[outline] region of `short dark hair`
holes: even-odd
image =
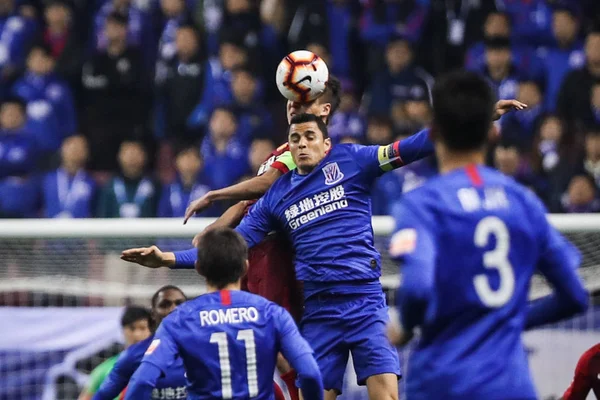
[[[450,150],[476,150],[487,144],[488,134],[492,121],[495,107],[496,97],[491,87],[483,77],[474,72],[458,70],[441,77],[436,82],[432,91],[433,105],[433,119],[434,125],[439,131],[441,139]]]
[[[341,82],[336,76],[330,75],[324,92],[319,98],[319,103],[327,103],[331,104],[331,109],[326,122],[328,124],[331,117],[337,110],[341,102]]]
[[[288,128],[288,136],[292,125],[310,122],[315,122],[322,134],[324,139],[329,138],[327,126],[323,120],[319,117],[313,114],[309,114],[303,113],[305,114],[298,114],[291,118],[290,125]]]
[[[203,235],[200,240],[198,246],[198,255],[196,269],[198,273],[206,278],[207,283],[220,289],[237,282],[241,279],[245,272],[248,255],[248,247],[242,236],[233,229],[224,227],[210,230]]]
[[[151,321],[151,312],[147,308],[140,306],[133,305],[125,308],[125,309],[121,318],[121,326],[124,328],[138,321],[146,320],[150,327]]]
[[[121,25],[128,25],[129,19],[129,18],[128,14],[116,11],[112,11],[114,12],[109,13],[107,17],[106,18],[106,23],[110,22],[114,22]]]
[[[154,309],[158,300],[160,293],[170,290],[178,291],[179,292],[186,298],[187,298],[184,292],[178,287],[174,285],[164,285],[156,291],[153,295],[151,299],[151,307]]]
[[[52,50],[50,46],[45,43],[41,41],[36,41],[31,47],[29,50],[28,55],[31,55],[31,53],[37,50],[41,51],[45,56],[54,58],[53,57]]]
[[[26,101],[22,98],[17,96],[9,96],[3,100],[0,106],[6,104],[14,104],[18,105],[21,109],[21,111],[25,114],[27,105]]]

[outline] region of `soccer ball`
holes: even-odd
[[[280,63],[277,69],[276,76],[276,84],[281,94],[287,99],[296,102],[302,103],[311,101],[319,97],[325,90],[329,75],[328,67],[324,61],[317,55],[307,50],[300,50],[288,54]]]

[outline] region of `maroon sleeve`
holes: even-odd
[[[585,352],[580,358],[575,370],[575,375],[571,384],[562,397],[563,400],[586,400],[588,394],[592,388],[597,374],[600,373],[600,345],[596,345]]]

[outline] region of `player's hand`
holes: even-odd
[[[184,217],[184,224],[186,224],[189,219],[194,215],[201,212],[213,204],[212,195],[214,194],[210,191],[200,198],[190,203],[186,210]]]
[[[400,325],[396,324],[388,324],[387,329],[387,336],[390,343],[396,346],[401,347],[407,344],[414,336],[412,332],[408,332],[403,329]]]
[[[512,99],[513,100],[500,100],[496,103],[494,117],[493,116],[494,121],[500,119],[504,115],[511,111],[515,110],[518,111],[526,109],[528,106],[525,104],[516,100]]]
[[[173,253],[163,252],[156,246],[152,246],[150,247],[129,249],[123,251],[120,258],[125,261],[134,263],[151,268],[169,267],[175,263],[175,258]]]

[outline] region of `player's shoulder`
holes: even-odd
[[[143,357],[146,351],[151,344],[154,339],[154,335],[150,335],[149,337],[139,342],[132,345],[127,349],[123,353],[122,357],[124,362],[135,362],[140,361]]]

